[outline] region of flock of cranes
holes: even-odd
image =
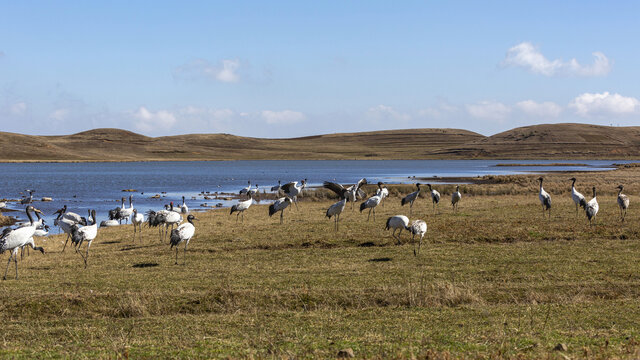
[[[576,190],[575,185],[577,179],[574,177],[568,180],[571,181],[571,197],[575,205],[576,215],[578,214],[578,208],[582,207],[590,226],[594,225],[599,209],[599,205],[597,199],[596,187],[592,186],[592,197],[588,202],[581,193]],[[544,190],[543,185],[544,178],[541,177],[537,179],[539,183],[539,199],[542,206],[543,218],[548,214],[551,219],[551,195]],[[622,193],[624,187],[622,184],[615,188],[618,189],[617,202],[620,212],[620,218],[622,222],[624,222],[629,204],[629,197]]]
[[[169,236],[170,249],[176,248],[176,264],[178,264],[178,246],[184,242],[184,263],[186,263],[186,253],[188,245],[196,230],[194,222],[198,218],[190,214],[183,195],[182,205],[178,208],[171,202],[162,209],[157,211],[149,210],[146,215],[139,212],[133,207],[133,197],[129,196],[129,207],[125,205],[126,198],[121,198],[121,206],[108,211],[109,220],[100,221],[100,227],[116,226],[131,221],[133,228],[133,239],[141,238],[143,225],[158,228],[159,241],[165,241]],[[335,232],[339,230],[340,217],[346,207],[347,202],[351,202],[351,210],[354,211],[354,202],[362,200],[359,209],[361,213],[368,209],[367,221],[376,219],[376,209],[389,195],[389,191],[382,182],[378,182],[375,194],[367,198],[363,188],[367,184],[367,180],[363,178],[355,184],[346,186],[333,182],[325,181],[322,186],[339,196],[338,201],[327,208],[325,215],[328,219],[333,219]],[[0,253],[10,252],[4,278],[5,280],[12,260],[15,264],[16,279],[18,279],[18,251],[30,247],[44,254],[45,250],[41,247],[35,246],[33,236],[47,236],[49,229],[40,215],[42,212],[28,204],[25,211],[29,221],[14,228],[6,227],[0,235]],[[98,218],[95,210],[88,210],[87,218],[70,211],[65,205],[54,213],[56,217],[54,222],[67,236],[62,251],[64,252],[70,239],[74,250],[82,257],[85,269],[88,264],[89,252],[92,242],[98,236]],[[402,231],[406,230],[411,234],[414,247],[414,255],[419,254],[422,241],[427,231],[427,223],[420,219],[410,221],[413,205],[419,197],[422,183],[415,183],[416,190],[401,198],[401,206],[409,204],[409,216],[397,215],[389,217],[386,222],[385,230],[393,230],[391,236],[399,242]],[[284,221],[284,210],[293,204],[298,209],[297,198],[307,186],[307,178],[299,182],[281,183],[271,188],[274,193],[285,196],[277,198],[268,208],[269,217],[280,212],[280,224]],[[575,188],[576,178],[571,178],[571,198],[575,205],[576,215],[582,207],[591,227],[600,209],[596,196],[596,188],[592,186],[592,197],[589,201]],[[246,200],[240,200],[230,208],[230,215],[236,213],[236,224],[240,219],[244,223],[244,213],[252,206],[254,197],[258,194],[258,186],[252,188],[250,180],[248,186],[240,190],[238,194],[246,196]],[[544,218],[551,217],[551,195],[543,189],[544,177],[539,177],[539,196]],[[629,197],[623,193],[624,185],[618,185],[617,201],[620,211],[620,219],[624,222],[629,204]],[[441,195],[431,184],[427,184],[434,212],[438,211]],[[456,213],[462,198],[458,185],[451,196],[452,211]],[[30,194],[21,201],[31,202],[33,190],[26,190]],[[80,249],[83,244],[86,244],[84,255]],[[6,207],[6,203],[0,203],[0,208]],[[415,240],[418,236],[417,249]],[[183,224],[185,214],[187,220]]]

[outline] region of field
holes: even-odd
[[[453,213],[447,202],[452,186],[440,187],[446,193],[436,215],[428,198],[421,197],[414,207],[412,219],[425,219],[430,227],[418,257],[406,231],[399,246],[383,226],[388,215],[408,214],[408,207],[400,207],[399,193],[411,191],[409,186],[391,188],[392,195],[372,220],[347,205],[338,233],[333,231],[333,222],[323,217],[327,207],[335,201],[322,192],[309,196],[295,209],[286,209],[283,226],[276,217],[268,218],[266,205],[253,205],[240,223],[224,209],[198,214],[197,232],[184,259],[181,246],[178,265],[174,265],[175,255],[166,242],[159,242],[157,230],[145,228],[142,241],[132,241],[132,226],[102,229],[91,248],[88,268],[84,270],[81,257],[69,248],[62,254],[63,236],[36,241],[47,249],[46,255],[32,252],[19,262],[20,280],[13,280],[13,265],[0,289],[0,303],[3,328],[0,355],[15,357],[140,358],[175,357],[333,358],[343,349],[351,348],[357,358],[611,358],[637,358],[640,354],[640,252],[637,193],[640,188],[638,168],[631,167],[604,174],[577,174],[581,191],[590,199],[587,189],[592,183],[600,187],[597,225],[590,228],[582,213],[577,215],[568,191],[570,174],[546,175],[554,205],[551,221],[542,218],[534,176],[484,178],[483,184],[465,185],[459,212]],[[626,183],[632,204],[626,223],[619,222],[614,188],[620,182]],[[564,350],[554,350],[560,343]]]

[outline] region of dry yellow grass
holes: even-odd
[[[253,206],[246,212],[244,224],[237,224],[226,208],[198,214],[197,232],[188,250],[186,264],[174,265],[174,254],[166,243],[159,243],[156,229],[145,229],[142,242],[132,240],[132,226],[101,229],[91,251],[88,269],[83,269],[81,258],[70,249],[61,254],[63,236],[53,236],[42,243],[48,254],[32,253],[19,263],[21,280],[5,280],[0,288],[0,317],[4,326],[1,354],[13,357],[296,357],[334,357],[340,349],[352,347],[357,357],[475,358],[560,357],[553,349],[560,342],[568,345],[567,357],[638,357],[640,335],[636,320],[640,317],[639,212],[634,210],[637,199],[631,192],[631,210],[624,226],[618,220],[614,194],[599,196],[601,208],[597,226],[589,229],[583,215],[576,216],[567,192],[554,196],[553,219],[543,221],[533,180],[524,195],[471,195],[475,188],[500,188],[503,184],[470,185],[457,214],[451,213],[447,187],[438,214],[432,212],[430,200],[423,198],[413,207],[414,218],[425,219],[430,227],[420,255],[416,257],[406,232],[399,246],[383,228],[387,216],[408,213],[397,196],[387,199],[374,221],[366,222],[366,214],[346,208],[339,233],[332,232],[332,222],[324,217],[324,211],[334,200],[301,201],[299,210],[286,209],[284,224],[267,216],[267,206]],[[597,176],[630,182],[639,174],[631,169]]]
[[[118,129],[96,129],[72,135],[50,136],[34,136],[0,132],[0,152],[4,161],[138,161],[267,159],[272,160],[313,159],[555,159],[631,159],[640,157],[640,127],[614,127],[583,124],[546,124],[518,128],[487,137],[470,131],[458,129],[412,129],[330,134],[284,139],[269,139],[244,137],[225,134],[193,134],[153,138]],[[123,153],[120,149],[125,145],[130,151]]]

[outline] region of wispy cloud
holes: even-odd
[[[527,115],[538,118],[545,119],[557,118],[561,113],[563,107],[553,102],[543,102],[539,103],[532,100],[526,100],[515,103],[515,108],[516,108]]]
[[[49,118],[55,120],[60,121],[64,121],[69,116],[70,112],[70,110],[65,108],[54,109],[49,115]]]
[[[367,117],[372,120],[382,122],[406,122],[412,119],[410,114],[398,111],[391,107],[382,104],[369,108],[367,111]]]
[[[564,61],[560,59],[550,60],[545,57],[534,45],[529,42],[522,42],[508,50],[502,65],[508,67],[510,66],[523,68],[531,72],[547,76],[577,76],[586,77],[603,76],[609,73],[611,69],[611,64],[608,58],[601,52],[593,52],[594,62],[588,65],[582,65],[574,58],[568,61]]]
[[[498,121],[505,121],[511,113],[511,109],[506,105],[500,102],[492,101],[483,101],[473,104],[469,104],[465,106],[467,111],[472,117],[489,120]]]
[[[289,110],[277,111],[265,110],[260,113],[261,117],[265,120],[267,124],[275,125],[276,124],[290,124],[302,122],[306,119],[306,116],[301,112]]]
[[[10,113],[14,115],[20,116],[25,114],[27,110],[27,104],[24,102],[16,102],[10,106]]]
[[[167,110],[159,110],[154,112],[149,110],[146,107],[142,106],[135,111],[130,113],[134,120],[136,129],[146,132],[153,133],[160,131],[165,131],[171,129],[176,122],[176,118],[174,114]]]
[[[202,77],[213,80],[226,83],[237,83],[240,79],[239,73],[240,65],[240,61],[235,59],[223,59],[217,63],[213,64],[206,60],[202,59],[197,59],[177,68],[173,73],[179,76],[195,77],[196,78]]]
[[[640,113],[640,100],[633,97],[626,97],[616,93],[611,95],[608,91],[601,93],[584,93],[573,99],[569,106],[575,110],[576,114],[583,117],[602,116],[616,116],[636,114]]]

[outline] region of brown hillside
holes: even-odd
[[[553,124],[530,126],[514,129],[488,137],[470,131],[455,129],[415,129],[331,134],[285,139],[270,139],[243,137],[226,134],[196,134],[160,137],[154,138],[119,129],[96,129],[71,135],[57,136],[34,136],[0,132],[0,152],[4,161],[124,161],[274,159],[471,159],[475,158],[528,159],[611,159],[640,158],[640,127],[613,127],[579,124]]]
[[[444,146],[459,145],[483,138],[482,135],[465,130],[447,129],[416,129],[344,134],[334,134],[300,138],[282,139],[269,139],[242,137],[225,134],[193,134],[153,138],[118,129],[97,129],[76,134],[63,136],[32,136],[9,133],[0,133],[0,150],[5,161],[51,160],[60,161],[79,161],[192,160],[257,159],[389,159],[421,158]]]
[[[435,153],[444,156],[449,156],[461,158],[509,158],[513,159],[540,158],[560,159],[603,158],[615,159],[620,158],[635,158],[640,157],[640,127],[612,127],[572,123],[539,125],[517,128],[459,146],[454,146]]]

